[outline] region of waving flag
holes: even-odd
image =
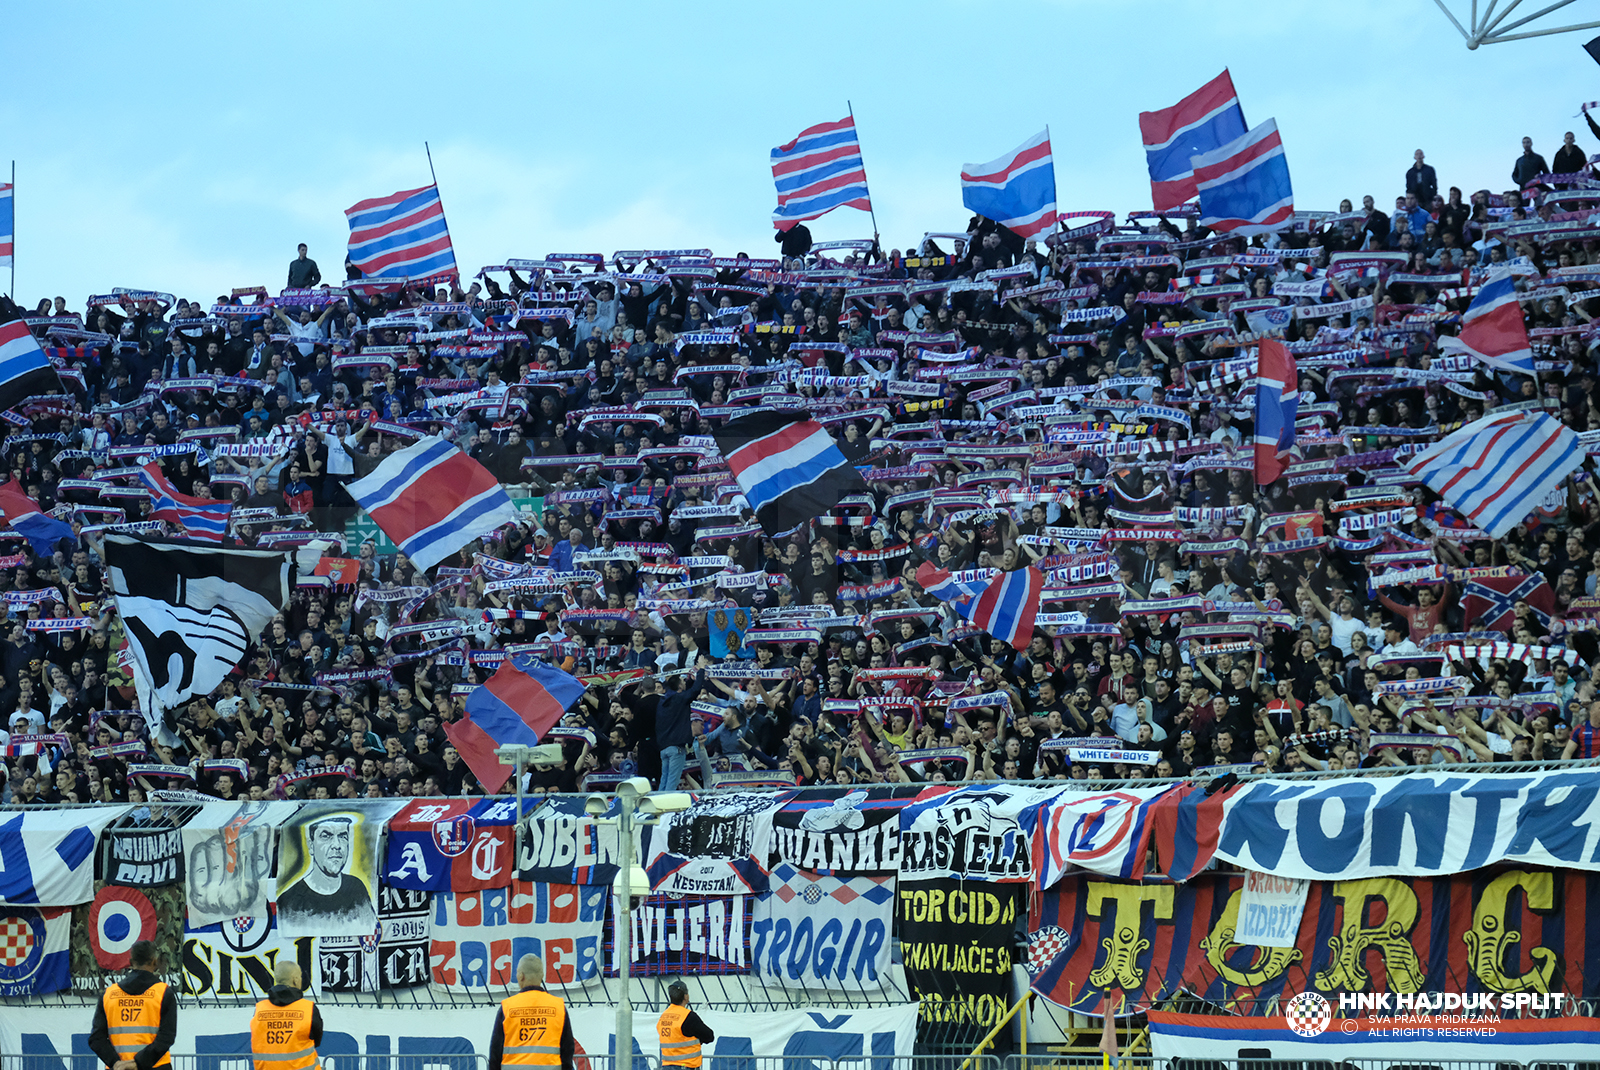
[[[517,520],[519,515],[505,491],[487,469],[447,440],[431,435],[386,458],[371,474],[348,485],[349,493],[419,569],[428,569],[467,544]]]
[[[0,297],[0,411],[10,410],[27,398],[35,395],[61,393],[62,389],[58,376],[45,354],[22,320],[22,311],[8,298]]]
[[[943,601],[964,601],[975,598],[983,592],[992,576],[988,575],[993,570],[972,570],[985,573],[983,580],[977,580],[970,574],[957,574],[938,567],[929,562],[924,562],[918,568],[915,581],[928,593]]]
[[[1294,213],[1289,171],[1275,120],[1270,119],[1249,132],[1211,152],[1193,156],[1194,176],[1200,200],[1200,225],[1242,235],[1279,232]]]
[[[1008,643],[1016,649],[1023,651],[1030,643],[1045,584],[1043,574],[1032,565],[1023,569],[1000,573],[977,598],[958,607],[961,614],[993,637]]]
[[[779,203],[772,219],[777,230],[787,230],[800,221],[816,218],[836,208],[846,206],[871,211],[870,197],[853,116],[838,121],[815,125],[803,131],[793,140],[772,150],[770,159]]]
[[[1534,362],[1523,316],[1509,266],[1499,266],[1490,270],[1486,281],[1474,297],[1464,315],[1460,332],[1456,337],[1439,337],[1439,348],[1444,354],[1467,355],[1491,366],[1529,376],[1535,375]]]
[[[1192,157],[1217,149],[1244,134],[1247,128],[1229,72],[1225,71],[1174,106],[1154,112],[1140,112],[1139,121],[1151,180],[1153,205],[1158,212],[1175,208],[1194,198],[1197,193]]]
[[[1256,390],[1255,469],[1258,486],[1273,483],[1284,473],[1286,459],[1295,442],[1295,426],[1298,407],[1297,374],[1296,363],[1284,344],[1276,339],[1265,339],[1259,345],[1259,367]]]
[[[1016,150],[986,164],[965,164],[961,174],[964,206],[974,212],[1001,224],[1024,238],[1035,238],[1053,228],[1056,222],[1056,197],[1051,146],[1047,130],[1027,141]]]
[[[1533,573],[1469,580],[1464,584],[1462,606],[1465,623],[1470,627],[1498,631],[1510,631],[1515,621],[1515,606],[1518,601],[1527,603],[1533,616],[1543,625],[1548,626],[1550,616],[1556,609],[1554,592],[1542,574]]]
[[[456,264],[438,189],[432,185],[360,202],[345,211],[350,229],[348,254],[354,265],[366,275],[418,278],[456,270]]]
[[[163,474],[159,463],[151,461],[140,469],[140,481],[151,494],[152,502],[151,517],[178,525],[189,538],[218,543],[226,536],[233,503],[209,499],[204,499],[182,494]]]
[[[12,185],[0,183],[0,266],[10,266],[13,262],[14,238],[14,189]]]
[[[49,556],[60,539],[74,537],[71,526],[40,511],[35,503],[17,483],[9,481],[0,485],[0,512],[13,530],[27,537],[35,552],[43,556]]]
[[[846,494],[869,489],[858,471],[850,464],[827,429],[812,419],[773,412],[757,412],[731,420],[715,435],[718,446],[763,529],[770,535],[781,534],[834,508]]]
[[[1414,456],[1405,467],[1472,523],[1498,540],[1540,506],[1544,498],[1583,463],[1586,455],[1574,431],[1544,413],[1524,410],[1484,416]]]
[[[512,773],[512,767],[501,765],[494,752],[496,747],[510,744],[535,745],[582,696],[586,688],[579,680],[526,654],[506,659],[487,683],[474,690],[467,698],[465,719],[445,724],[445,732],[484,790],[491,794],[498,792]]]

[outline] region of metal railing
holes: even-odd
[[[1436,765],[1381,767],[1353,770],[1313,770],[1234,774],[1242,783],[1258,779],[1299,780],[1347,779],[1354,777],[1386,777],[1433,773],[1524,774],[1545,771],[1594,769],[1600,772],[1600,758],[1512,762],[1459,762]],[[1010,784],[1055,787],[1071,786],[1086,792],[1099,792],[1124,788],[1162,786],[1212,780],[1211,776],[1190,777],[1082,780],[1028,780],[1006,781]],[[800,798],[833,798],[862,788],[861,784],[849,785],[814,785],[783,789],[798,792]],[[74,803],[21,805],[10,802],[0,802],[0,811],[23,810],[70,809],[108,805],[127,806],[123,803]],[[538,798],[584,800],[590,793],[548,793]],[[748,793],[757,789],[736,787],[698,789],[697,794],[707,792]]]
[[[705,1056],[702,1070],[960,1070],[965,1063],[967,1070],[1093,1070],[1103,1064],[1098,1051],[1039,1051],[1025,1055],[880,1055],[836,1057],[825,1051],[791,1053],[779,1056],[731,1054]],[[1600,1054],[1593,1063],[1521,1062],[1509,1060],[1443,1060],[1424,1058],[1259,1059],[1155,1058],[1145,1055],[1120,1057],[1115,1064],[1120,1070],[1598,1070]],[[322,1070],[487,1070],[487,1056],[473,1052],[374,1054],[321,1052]],[[0,1070],[105,1070],[96,1055],[78,1053],[0,1054]],[[254,1070],[249,1052],[173,1053],[171,1070]],[[619,1070],[615,1055],[582,1053],[575,1057],[575,1070]],[[663,1070],[656,1056],[636,1053],[632,1061],[633,1070]]]

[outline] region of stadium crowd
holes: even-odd
[[[12,482],[75,534],[50,544],[8,533],[0,589],[0,710],[6,735],[4,801],[20,804],[138,799],[161,787],[228,797],[453,795],[480,790],[443,731],[505,650],[532,650],[591,685],[557,732],[566,761],[528,770],[527,791],[576,791],[639,772],[668,787],[750,777],[801,784],[978,779],[1121,779],[1317,769],[1387,772],[1414,764],[1528,762],[1600,756],[1594,479],[1582,471],[1504,540],[1488,540],[1398,466],[1412,451],[1499,405],[1541,405],[1578,432],[1600,431],[1593,317],[1600,309],[1600,186],[1569,134],[1555,173],[1524,155],[1508,192],[1442,187],[1420,152],[1389,212],[1371,195],[1253,241],[1205,232],[1191,217],[1082,213],[1037,245],[976,217],[967,231],[888,250],[875,241],[814,244],[803,224],[776,235],[780,257],[715,259],[705,250],[646,250],[495,265],[464,281],[324,280],[303,246],[280,296],[249,287],[206,304],[140,290],[41,302],[26,321],[58,367],[66,395],[27,404],[2,443]],[[218,692],[176,713],[177,746],[162,746],[140,714],[96,545],[107,525],[149,523],[136,465],[147,455],[183,493],[235,501],[230,540],[288,547],[325,532],[325,559]],[[343,487],[417,436],[451,435],[524,505],[521,521],[424,576],[366,523]],[[720,422],[754,405],[804,409],[830,428],[871,489],[790,534],[770,538],[752,521],[709,435]],[[1009,570],[1033,564],[1049,577],[1039,626],[1020,652],[980,632],[917,581],[918,569]],[[1538,357],[1537,381],[1439,354],[1489,266],[1512,267]],[[1299,365],[1298,455],[1270,486],[1254,481],[1254,337],[1281,335]]]

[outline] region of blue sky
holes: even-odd
[[[1098,0],[739,3],[484,3],[461,6],[390,3],[278,3],[268,9],[147,2],[132,8],[28,4],[7,11],[7,62],[0,66],[0,161],[18,161],[18,299],[65,295],[73,307],[113,286],[148,287],[206,300],[239,285],[281,287],[296,243],[306,240],[329,278],[342,275],[346,208],[358,200],[428,183],[423,141],[430,142],[459,263],[467,274],[507,258],[643,247],[710,246],[720,253],[772,254],[770,149],[813,123],[840,118],[853,101],[880,230],[889,246],[965,225],[957,175],[963,163],[989,161],[1049,124],[1061,207],[1126,211],[1150,207],[1136,113],[1166,106],[1229,66],[1248,122],[1278,119],[1300,209],[1334,208],[1341,197],[1393,200],[1415,148],[1423,147],[1445,186],[1504,188],[1524,134],[1549,158],[1569,128],[1589,153],[1600,149],[1576,114],[1579,102],[1600,98],[1600,72],[1574,34],[1467,50],[1431,0]],[[811,225],[818,239],[871,236],[867,215],[845,208]]]

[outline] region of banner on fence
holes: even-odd
[[[999,1023],[1009,1008],[1012,983],[1012,935],[1025,890],[1022,885],[946,879],[898,882],[896,898],[903,967],[911,994],[919,1000],[923,1021],[963,1023],[987,1029]]]
[[[289,932],[320,936],[371,936],[377,928],[377,899],[380,840],[387,822],[406,805],[404,800],[382,799],[378,800],[324,800],[305,804],[279,830],[277,897],[279,921]]]
[[[894,883],[892,875],[843,877],[815,874],[781,862],[771,873],[771,887],[755,904],[751,929],[753,969],[765,980],[783,987],[819,988],[859,992],[880,985],[890,963]]]
[[[540,884],[515,879],[508,887],[475,891],[434,893],[430,957],[434,987],[453,990],[484,989],[490,986],[515,985],[515,964],[525,954],[538,954],[544,962],[547,986],[584,984],[600,976],[602,945],[609,888],[592,885]]]

